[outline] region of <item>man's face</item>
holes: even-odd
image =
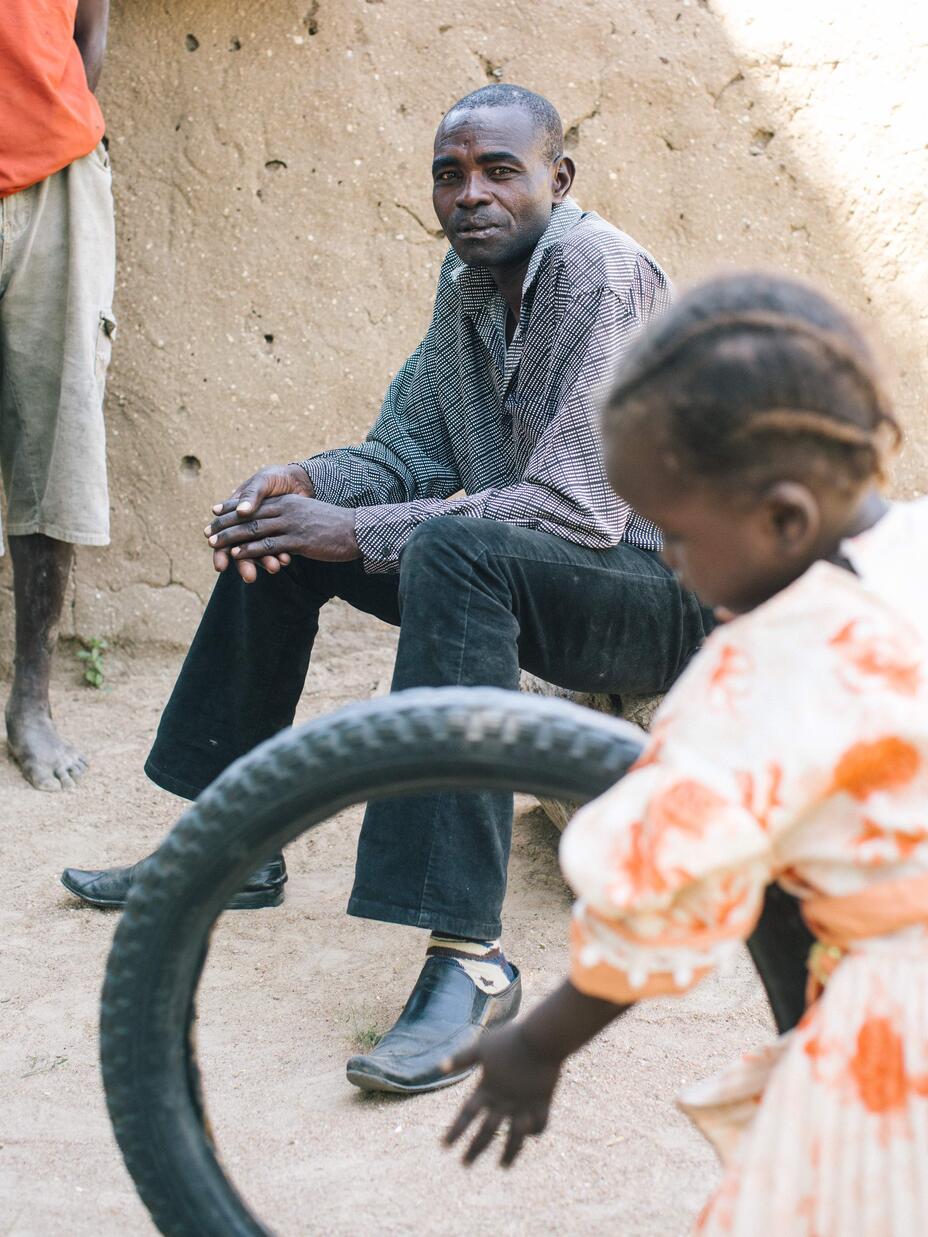
[[[433,164],[433,206],[446,235],[458,256],[468,265],[501,268],[526,261],[549,223],[552,205],[565,197],[570,185],[569,160],[551,162],[545,158],[543,137],[526,111],[517,107],[499,107],[450,112],[436,134]]]

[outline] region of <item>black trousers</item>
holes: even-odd
[[[165,711],[145,771],[166,790],[193,799],[236,758],[291,723],[309,665],[321,607],[334,596],[401,628],[392,690],[441,685],[489,685],[516,690],[521,667],[562,686],[579,691],[649,693],[667,689],[702,642],[712,620],[693,595],[683,591],[657,554],[626,545],[603,551],[584,549],[555,536],[489,520],[443,517],[421,524],[405,547],[398,575],[366,574],[360,561],[337,564],[298,559],[275,577],[262,572],[249,587],[231,569],[220,576]],[[487,939],[499,936],[512,826],[512,796],[494,792],[443,793],[369,803],[364,819],[349,914]]]

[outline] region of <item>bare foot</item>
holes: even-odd
[[[88,767],[88,762],[74,747],[61,739],[46,707],[34,703],[18,701],[11,698],[6,709],[6,725],[9,750],[27,780],[35,789],[54,792],[66,789],[73,789]]]

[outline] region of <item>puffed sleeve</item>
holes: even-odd
[[[777,765],[758,765],[745,750],[746,711],[751,707],[751,659],[730,640],[713,638],[658,714],[650,746],[626,778],[574,816],[563,837],[559,856],[565,876],[577,895],[571,926],[571,980],[580,991],[618,1003],[683,992],[704,976],[754,928],[761,910],[764,890],[773,873],[769,824],[758,804],[777,801],[781,772]]]

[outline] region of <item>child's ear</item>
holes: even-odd
[[[817,499],[809,488],[797,482],[781,481],[772,485],[764,494],[764,505],[768,515],[769,527],[782,551],[791,556],[801,557],[817,539],[821,529],[821,513]]]

